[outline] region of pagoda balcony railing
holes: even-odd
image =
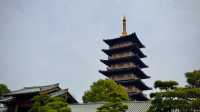
[[[111,46],[110,49],[121,48],[121,47],[125,47],[129,46],[133,44],[132,42],[125,42],[127,43],[123,43]]]
[[[133,92],[138,93],[142,93],[142,91],[136,88],[129,88],[125,90],[129,93]]]
[[[128,68],[132,68],[137,67],[137,66],[133,64],[128,64],[130,65],[127,64],[125,65],[120,65],[108,67],[105,69],[109,70],[122,69]]]
[[[117,76],[112,76],[111,78],[116,81],[125,80],[137,80],[138,78],[132,74],[123,74],[125,75]]]
[[[121,53],[122,54],[111,55],[113,56],[108,56],[108,59],[117,59],[126,57],[130,56],[134,56],[136,55],[132,52],[128,52],[123,54]]]

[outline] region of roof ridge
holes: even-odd
[[[55,86],[59,86],[59,83],[54,83],[56,84],[52,84],[41,86],[36,86],[24,87],[24,89],[29,89],[36,88],[40,88],[41,89],[43,87]]]

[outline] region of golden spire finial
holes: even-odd
[[[127,35],[126,28],[126,17],[124,15],[122,22],[123,22],[122,25],[122,36],[126,36]]]

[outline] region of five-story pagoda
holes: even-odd
[[[131,101],[132,100],[143,101],[148,100],[146,96],[143,94],[143,90],[148,90],[151,89],[140,80],[143,79],[151,78],[145,74],[141,69],[146,67],[148,66],[144,64],[141,59],[142,58],[146,57],[140,49],[140,48],[144,48],[144,46],[139,40],[136,34],[137,33],[127,34],[126,29],[126,19],[127,18],[123,17],[123,28],[122,35],[118,38],[102,40],[109,46],[109,49],[103,49],[102,51],[109,56],[107,60],[101,60],[106,66],[107,64],[107,70],[100,70],[99,72],[120,84],[124,86],[125,87]]]

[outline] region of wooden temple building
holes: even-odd
[[[51,85],[43,86],[25,87],[19,90],[13,91],[12,91],[4,96],[0,101],[0,103],[4,104],[6,106],[7,110],[7,112],[28,112],[28,111],[32,106],[34,102],[33,101],[33,97],[37,95],[47,95],[51,97],[62,97],[70,104],[78,103],[78,101],[69,93],[68,89],[61,89],[59,86],[59,84],[53,84]]]
[[[145,74],[141,69],[147,67],[147,65],[145,65],[141,59],[146,57],[140,49],[145,47],[140,41],[137,36],[136,33],[128,34],[127,35],[126,28],[126,19],[124,16],[123,21],[123,29],[122,34],[120,37],[111,39],[107,39],[103,40],[109,47],[109,49],[105,49],[101,50],[107,55],[108,55],[108,59],[106,60],[99,60],[102,62],[107,66],[107,70],[100,70],[99,72],[111,79],[124,86],[125,87],[128,94],[130,100],[143,101],[148,100],[148,98],[143,94],[143,90],[148,90],[152,89],[150,88],[143,83],[141,79],[144,79],[151,78]]]

